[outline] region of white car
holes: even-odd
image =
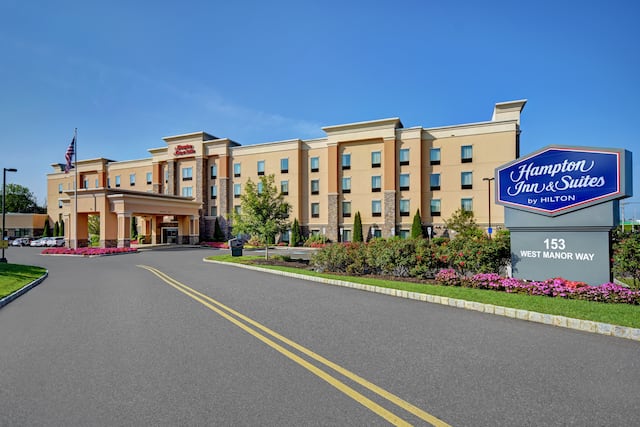
[[[12,246],[29,246],[30,242],[30,239],[27,237],[21,237],[13,240],[11,243]]]
[[[46,242],[46,246],[53,247],[60,247],[65,245],[65,241],[64,237],[50,237]]]
[[[46,245],[46,243],[49,238],[48,237],[44,237],[42,238],[36,239],[32,241],[31,240],[30,246],[35,247],[47,246]]]

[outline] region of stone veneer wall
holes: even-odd
[[[396,225],[395,223],[396,213],[396,191],[384,191],[384,223],[382,226],[382,233],[383,237],[387,237],[392,236],[392,232]]]
[[[327,200],[328,217],[328,221],[326,229],[326,237],[333,242],[338,242],[339,233],[339,195],[334,193],[328,195]]]
[[[229,231],[230,223],[231,211],[229,203],[229,178],[225,177],[220,177],[222,178],[218,178],[219,182],[218,189],[218,219],[220,227],[222,231],[227,239],[230,235],[230,229]]]
[[[167,173],[168,171],[167,178],[168,182],[166,183],[167,193],[165,194],[175,195],[175,161],[171,160],[167,161]]]

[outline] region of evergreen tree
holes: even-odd
[[[137,226],[137,220],[135,216],[133,216],[131,217],[130,226],[130,238],[135,240],[136,239],[138,235]]]
[[[44,224],[44,227],[42,237],[50,237],[51,233],[51,230],[48,217],[47,219],[46,217]]]
[[[215,218],[214,229],[214,241],[218,242],[222,242],[225,241],[225,236],[222,231],[217,217]]]
[[[362,226],[361,217],[359,211],[357,211],[354,218],[353,240],[353,242],[363,242]]]
[[[302,243],[302,236],[298,220],[299,219],[295,218],[293,223],[291,237],[290,246],[296,247],[297,246],[301,243]]]
[[[59,235],[63,237],[65,236],[65,225],[64,220],[61,219],[59,222]]]
[[[411,231],[411,238],[414,239],[420,238],[424,237],[422,227],[420,212],[420,210],[418,209],[413,219],[413,221]]]
[[[54,224],[54,228],[53,233],[54,237],[58,237],[59,235],[59,223],[57,220]]]

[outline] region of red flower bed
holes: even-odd
[[[207,246],[212,248],[223,249],[228,249],[229,247],[227,242],[201,242],[202,247],[203,246]]]
[[[48,248],[43,250],[41,254],[48,255],[66,255],[89,256],[97,256],[119,254],[137,252],[137,249],[133,248],[95,248],[83,247],[75,249],[68,248],[62,247],[56,247],[54,248]]]

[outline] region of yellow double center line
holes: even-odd
[[[200,303],[282,354],[324,380],[348,396],[391,423],[400,426],[409,426],[409,423],[350,387],[346,384],[259,332],[259,330],[274,338],[327,367],[332,369],[345,377],[398,406],[410,413],[434,426],[448,426],[448,424],[391,393],[300,345],[290,340],[274,331],[208,296],[197,291],[183,284],[151,266],[138,265],[138,267],[148,270],[174,288]],[[255,329],[247,325],[252,325]]]

